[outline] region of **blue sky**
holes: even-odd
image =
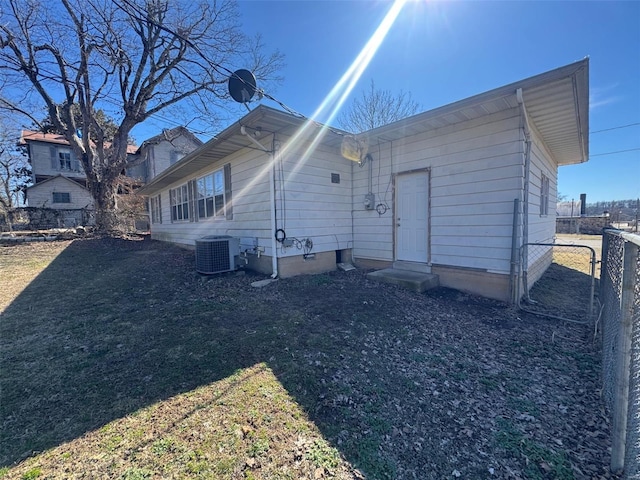
[[[424,110],[435,108],[590,56],[590,131],[595,132],[612,128],[617,129],[590,134],[590,160],[585,164],[561,167],[559,171],[559,192],[571,199],[587,192],[589,202],[640,197],[640,2],[515,2],[463,1],[437,2],[415,1],[406,5],[352,93],[356,96],[374,80],[378,88],[409,92]],[[360,1],[265,1],[240,1],[243,28],[247,34],[262,33],[266,47],[284,52],[287,65],[283,72],[284,82],[272,95],[293,109],[310,117],[358,54],[391,6],[390,2]],[[599,155],[630,149],[636,150],[610,155]],[[278,107],[268,100],[262,100],[267,105]],[[615,128],[636,123],[631,127]]]

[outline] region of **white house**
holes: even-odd
[[[30,207],[38,207],[67,210],[84,209],[92,209],[94,204],[90,193],[86,187],[86,177],[81,163],[76,157],[63,135],[22,130],[20,145],[26,146],[28,156],[32,171],[32,184],[27,190],[27,202]],[[190,152],[201,146],[202,142],[184,127],[175,127],[144,141],[140,147],[133,145],[127,147],[129,159],[134,166],[127,169],[125,173],[139,184],[146,182]]]
[[[33,207],[60,209],[92,209],[94,204],[90,191],[80,183],[60,174],[41,181],[37,184],[29,187],[29,205]]]
[[[352,259],[357,265],[373,268],[393,267],[437,274],[442,285],[504,300],[515,299],[520,272],[537,262],[550,262],[549,254],[536,258],[529,254],[526,243],[551,241],[555,233],[555,205],[558,167],[588,160],[588,59],[584,60],[366,132],[357,143],[343,133],[261,105],[156,177],[139,192],[150,196],[152,238],[188,245],[207,235],[227,235],[240,238],[240,248],[252,268],[281,277],[336,269],[336,262]],[[519,270],[520,252],[527,261]]]
[[[139,181],[143,184],[149,182],[157,175],[192,151],[201,146],[203,142],[185,127],[181,126],[170,129],[165,129],[159,134],[146,140],[140,145],[132,156],[131,161],[134,165],[126,170],[126,175]]]

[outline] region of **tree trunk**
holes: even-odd
[[[110,233],[117,229],[118,224],[116,210],[116,184],[114,180],[104,181],[89,182],[89,189],[94,199],[96,228],[98,232],[105,233]]]

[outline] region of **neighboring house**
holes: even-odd
[[[62,175],[59,174],[41,181],[29,188],[28,193],[29,206],[34,207],[60,209],[79,209],[84,208],[93,209],[93,199],[88,189],[80,183]]]
[[[362,167],[342,156],[352,142],[343,133],[261,105],[207,143],[164,171],[139,191],[149,196],[152,238],[188,245],[207,235],[228,235],[240,238],[240,248],[250,267],[280,277],[333,270],[337,262],[352,260],[367,268],[395,267],[437,274],[442,285],[503,300],[514,300],[520,279],[513,269],[518,260],[516,252],[525,252],[527,266],[551,261],[550,254],[535,257],[523,246],[528,243],[552,241],[555,234],[555,210],[558,166],[580,163],[588,160],[588,59],[587,59],[366,132],[368,148]]]
[[[75,227],[79,225],[88,225],[93,223],[92,213],[94,202],[89,190],[79,182],[60,174],[47,178],[28,188],[29,207],[52,209],[59,215],[52,217],[41,217],[37,224],[45,229],[44,225],[60,227]]]
[[[148,183],[160,173],[197,148],[201,146],[203,142],[196,137],[186,128],[181,126],[171,129],[164,130],[161,134],[155,136],[144,141],[137,150],[133,159],[134,166],[127,168],[126,175],[130,177],[138,180],[143,184]]]
[[[24,130],[22,134],[20,144],[25,145],[32,170],[32,184],[27,190],[27,202],[29,206],[68,210],[84,208],[93,209],[93,200],[86,186],[86,178],[81,163],[75,156],[64,136]],[[143,184],[186,154],[200,146],[203,143],[184,127],[177,127],[144,141],[140,147],[132,145],[128,146],[129,160],[136,166],[126,170],[127,175],[133,178],[137,184]]]
[[[27,147],[27,153],[32,172],[32,181],[34,185],[53,177],[61,175],[86,187],[86,178],[80,162],[76,157],[63,135],[44,133],[26,130],[23,130],[19,144]]]

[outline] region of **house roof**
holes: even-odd
[[[263,105],[259,105],[249,113],[204,144],[161,173],[136,192],[145,195],[151,195],[178,181],[187,178],[202,169],[244,148],[262,150],[251,138],[261,143],[266,147],[265,154],[271,147],[269,134],[278,133],[292,135],[305,123],[305,119]],[[334,129],[324,129],[324,139],[333,137],[331,144],[339,144],[343,137]],[[250,137],[242,133],[243,129],[249,129],[250,133],[261,132],[260,138]],[[323,128],[321,124],[314,123],[309,124],[313,131],[308,131],[309,135]]]
[[[80,188],[89,191],[86,187],[75,181],[61,174],[57,175],[38,182],[26,188],[28,190],[39,187],[47,183],[57,179],[62,179]]]
[[[34,141],[69,146],[69,143],[63,135],[52,133],[44,133],[36,131],[26,130],[22,130],[19,145],[26,145],[30,141]],[[139,148],[134,145],[127,145],[127,154],[135,154]]]
[[[559,165],[581,163],[588,160],[589,102],[588,81],[589,59],[586,59],[431,110],[404,119],[366,132],[370,138],[377,137],[383,140],[394,140],[518,107],[517,90],[521,88],[524,103],[528,116]],[[238,121],[167,169],[137,192],[146,195],[152,195],[243,148],[257,148],[249,136],[242,134],[242,126],[270,133],[292,133],[305,123],[304,119],[263,105],[259,106]],[[326,135],[324,139],[326,144],[339,148],[344,135],[339,133]],[[326,132],[337,132],[332,128]]]
[[[589,58],[477,95],[371,130],[366,135],[392,140],[457,123],[478,118],[482,116],[517,107],[516,91],[521,88],[525,107],[530,120],[541,135],[544,142],[559,165],[566,165],[587,162],[589,154],[588,132],[589,128]]]
[[[48,143],[52,143],[64,145],[69,145],[68,141],[62,135],[50,133],[44,133],[36,131],[26,130],[22,130],[19,145],[25,145],[29,141],[38,141]]]
[[[204,143],[198,138],[189,130],[183,126],[179,126],[171,129],[165,129],[159,134],[143,141],[137,151],[139,151],[144,147],[150,145],[157,144],[163,141],[167,141],[170,142],[179,137],[184,136],[188,138],[197,145],[199,146]]]

